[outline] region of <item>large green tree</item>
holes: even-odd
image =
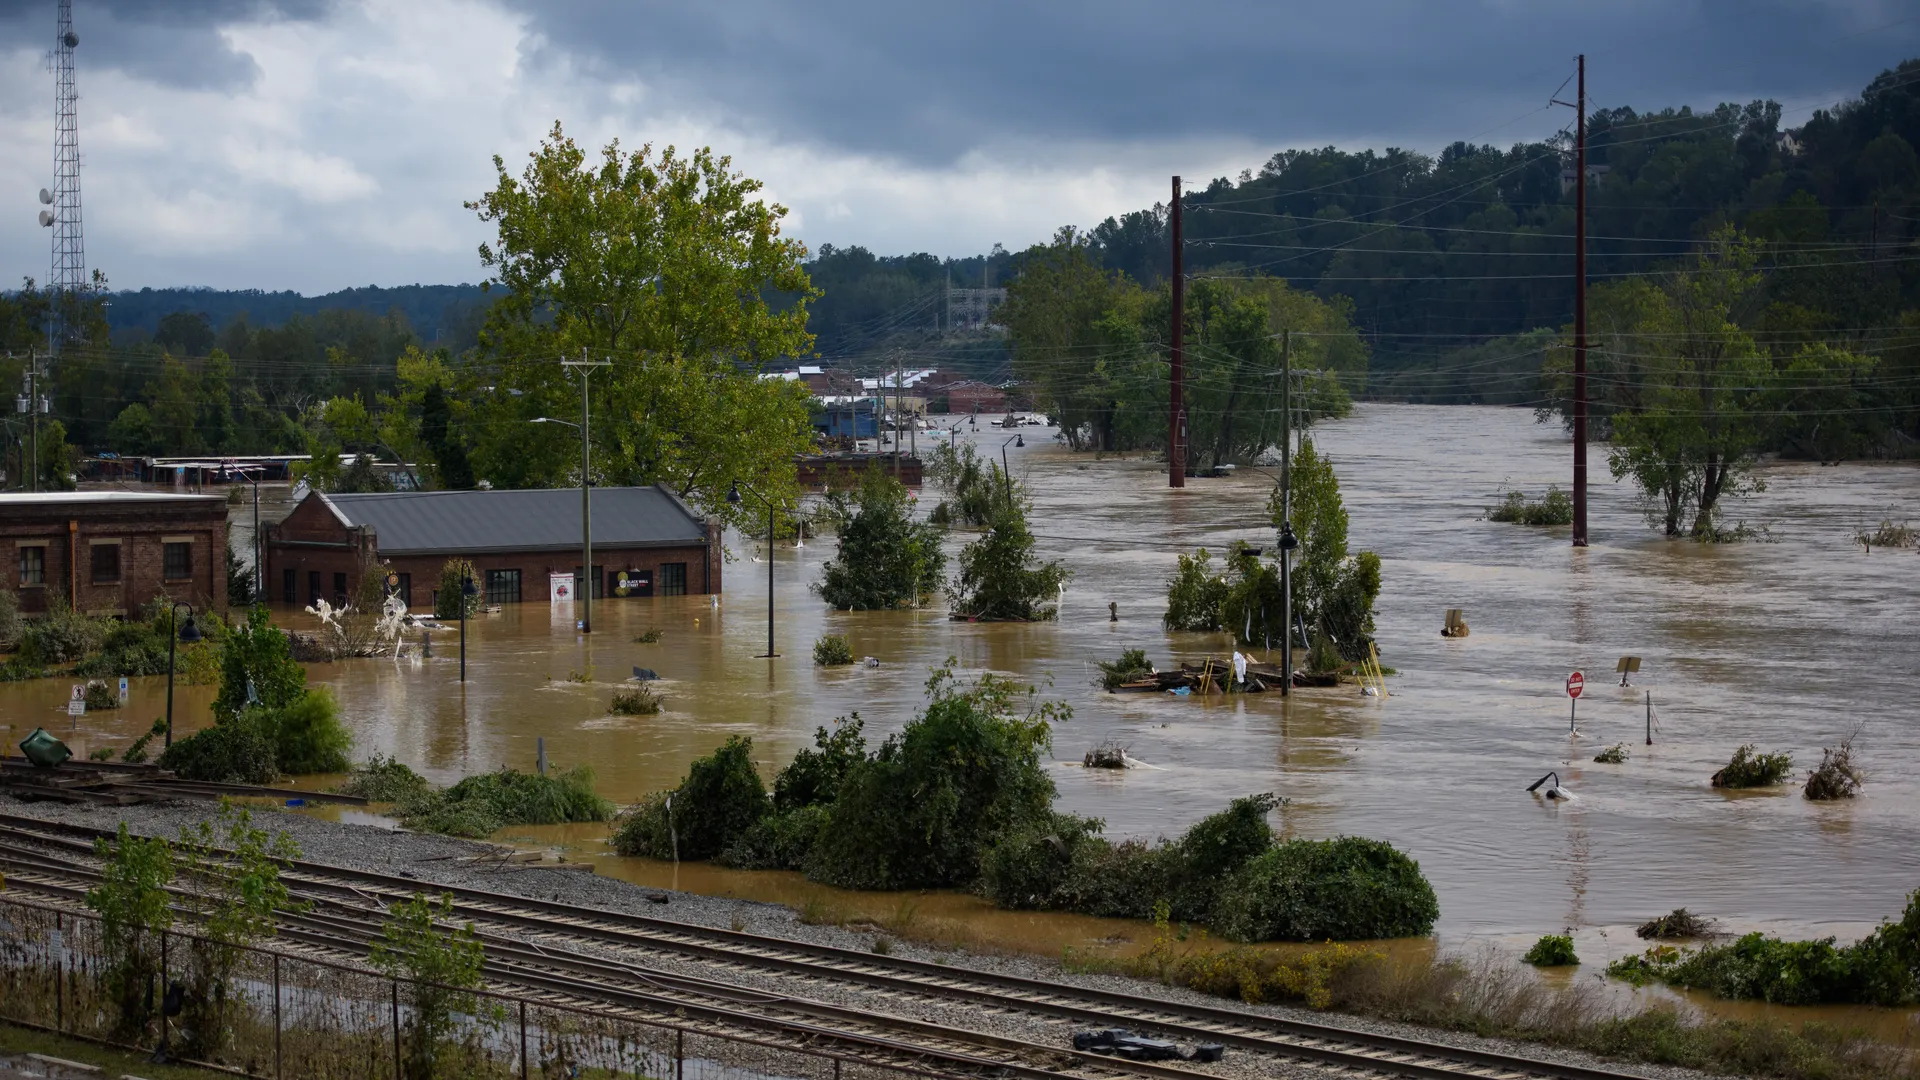
[[[834,607],[850,610],[878,610],[920,605],[940,589],[944,566],[941,528],[913,520],[911,503],[905,485],[875,465],[864,471],[854,491],[831,494],[828,513],[838,532],[838,551],[822,570],[822,578],[812,588]]]
[[[475,420],[474,470],[497,485],[533,486],[579,482],[578,434],[556,425],[527,426],[536,417],[574,418],[580,410],[579,379],[559,361],[582,358],[610,363],[590,376],[594,481],[613,484],[663,483],[707,514],[744,521],[752,506],[733,507],[725,497],[740,480],[776,499],[796,491],[793,457],[812,443],[806,391],[794,382],[758,378],[764,365],[811,352],[806,310],[815,293],[802,266],[806,249],[780,231],[786,209],[757,197],[762,184],[732,169],[730,159],[703,148],[689,155],[644,146],[631,154],[612,142],[593,161],[557,124],[517,176],[496,156],[497,186],[469,205],[498,235],[479,249],[482,262],[496,275],[488,287],[501,291],[482,335],[482,351],[500,366]]]

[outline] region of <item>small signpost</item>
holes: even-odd
[[[86,712],[85,693],[85,684],[73,684],[71,688],[71,696],[67,706],[67,712],[70,717],[76,718],[84,716]]]
[[[120,676],[118,684],[118,696],[123,703],[128,699],[130,691],[129,679],[125,676]]]
[[[1576,733],[1575,724],[1575,716],[1577,709],[1577,701],[1583,692],[1584,684],[1584,675],[1578,670],[1569,675],[1566,682],[1566,692],[1570,700],[1570,723],[1569,727],[1570,735]]]

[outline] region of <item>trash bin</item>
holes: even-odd
[[[43,728],[37,728],[18,744],[24,756],[36,767],[55,767],[65,762],[72,756],[69,748],[60,740],[49,733]]]

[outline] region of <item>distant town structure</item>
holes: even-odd
[[[201,610],[227,610],[226,573],[228,506],[225,495],[193,495],[130,491],[0,493],[0,547],[12,553],[13,565],[9,585],[26,614],[43,614],[56,599],[86,614],[134,617],[146,603],[160,596],[186,602]]]
[[[440,571],[449,557],[466,557],[476,568],[476,582],[487,604],[548,602],[550,575],[570,572],[580,587],[581,515],[578,489],[419,491],[348,494],[308,493],[281,523],[265,527],[265,579],[272,601],[302,606],[324,599],[338,607],[350,601],[366,568],[385,565],[398,577],[395,591],[409,607],[431,607]],[[595,564],[591,574],[594,599],[718,593],[722,585],[722,549],[719,523],[704,520],[670,491],[657,486],[595,488],[592,515]]]

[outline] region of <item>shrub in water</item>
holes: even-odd
[[[977,890],[998,906],[1011,909],[1056,910],[1072,906],[1072,892],[1068,886],[1075,876],[1077,852],[1091,844],[1106,845],[1097,835],[1103,826],[1101,820],[1051,812],[1042,819],[1026,824],[997,841],[982,855]]]
[[[1806,799],[1821,801],[1855,797],[1863,778],[1851,760],[1852,748],[1850,737],[1835,748],[1824,748],[1821,764],[1810,772],[1804,790]]]
[[[1683,907],[1668,914],[1645,922],[1636,929],[1637,936],[1646,939],[1659,939],[1703,937],[1714,933],[1716,925],[1713,920],[1693,913]]]
[[[941,527],[913,520],[911,501],[904,485],[874,464],[863,473],[854,492],[829,494],[827,512],[835,524],[839,542],[836,555],[823,566],[821,579],[812,588],[836,609],[873,610],[920,606],[938,590],[944,566]]]
[[[448,560],[442,565],[433,599],[435,619],[456,620],[461,617],[463,605],[466,617],[471,618],[478,612],[484,597],[485,583],[469,560],[457,557]],[[463,581],[472,580],[475,585],[475,596],[464,597]]]
[[[1352,836],[1322,841],[1295,840],[1281,843],[1255,858],[1223,888],[1214,925],[1223,935],[1242,941],[1299,940],[1355,940],[1425,935],[1438,917],[1437,898],[1415,861],[1384,842]]]
[[[169,657],[169,643],[164,626],[138,621],[128,621],[116,625],[105,634],[98,652],[80,661],[75,668],[75,674],[91,677],[131,677],[166,674]]]
[[[661,698],[647,685],[643,683],[631,689],[625,689],[615,692],[609,706],[609,712],[618,715],[654,715],[662,711],[663,705]]]
[[[350,768],[347,753],[351,746],[351,736],[338,717],[338,703],[329,689],[321,688],[303,693],[284,706],[251,710],[260,726],[272,737],[277,765],[281,771],[296,775],[343,772]]]
[[[338,793],[366,799],[372,802],[397,803],[424,795],[432,789],[429,782],[406,765],[393,758],[376,755],[367,761],[354,767],[346,781],[332,789]]]
[[[43,617],[28,624],[21,632],[19,650],[22,659],[44,665],[61,664],[77,660],[99,649],[110,628],[109,621],[89,616],[76,611],[63,598],[55,597],[49,600],[48,610]]]
[[[103,681],[93,680],[85,684],[84,693],[85,706],[89,711],[118,709],[120,705],[116,690]]]
[[[593,770],[584,765],[546,776],[506,769],[465,778],[449,788],[405,799],[399,808],[403,822],[414,829],[481,839],[509,825],[570,823],[604,821],[613,816],[613,805],[593,791]]]
[[[1520,490],[1509,491],[1501,503],[1489,509],[1485,514],[1486,520],[1535,526],[1555,526],[1572,524],[1573,508],[1570,496],[1556,486],[1549,486],[1546,494],[1540,501],[1529,501]]]
[[[776,812],[784,814],[805,807],[830,805],[834,800],[847,773],[866,758],[866,746],[863,734],[863,722],[857,712],[848,717],[836,720],[834,729],[816,728],[815,747],[800,750],[791,763],[776,775],[772,797]]]
[[[1619,764],[1624,763],[1628,760],[1629,754],[1624,744],[1618,743],[1600,751],[1593,759],[1596,763]]]
[[[263,785],[272,783],[279,775],[272,734],[260,723],[260,713],[250,711],[218,722],[184,739],[177,739],[160,755],[159,767],[173,771],[183,778],[196,781]]]
[[[1014,494],[1002,499],[996,506],[988,531],[961,551],[958,562],[958,573],[947,586],[953,616],[987,620],[1040,621],[1055,618],[1059,593],[1070,574],[1058,561],[1040,563],[1034,554],[1035,542],[1027,523],[1025,494]]]
[[[727,866],[742,869],[764,869],[797,870],[802,869],[828,819],[828,809],[823,806],[814,805],[765,816],[735,838],[721,854],[718,861]]]
[[[292,703],[306,690],[306,671],[292,656],[289,637],[271,623],[268,611],[264,605],[257,604],[249,610],[247,623],[232,630],[221,652],[220,690],[212,707],[216,718],[222,720],[232,717],[255,704],[276,710]]]
[[[1154,672],[1152,664],[1147,660],[1144,650],[1132,649],[1124,651],[1116,661],[1096,663],[1102,674],[1100,683],[1105,690],[1114,691],[1127,682],[1151,676]]]
[[[854,664],[855,659],[850,644],[843,635],[824,635],[815,641],[813,648],[813,658],[816,666],[841,666]]]
[[[1570,966],[1579,964],[1570,934],[1548,934],[1542,936],[1523,957],[1523,962],[1540,967]]]
[[[1728,764],[1711,777],[1711,786],[1719,788],[1747,788],[1773,785],[1784,781],[1791,771],[1791,757],[1787,754],[1761,754],[1754,744],[1746,744],[1737,749]]]
[[[671,838],[677,835],[679,859],[700,860],[715,858],[770,811],[773,805],[751,759],[751,739],[732,736],[711,754],[694,762],[669,803],[665,797],[647,800],[626,815],[612,841],[618,853],[664,859],[676,857]]]
[[[1163,627],[1168,630],[1213,631],[1220,629],[1220,607],[1228,588],[1225,578],[1210,571],[1210,552],[1201,547],[1191,555],[1179,555],[1175,574],[1167,580],[1167,609],[1163,616]]]

